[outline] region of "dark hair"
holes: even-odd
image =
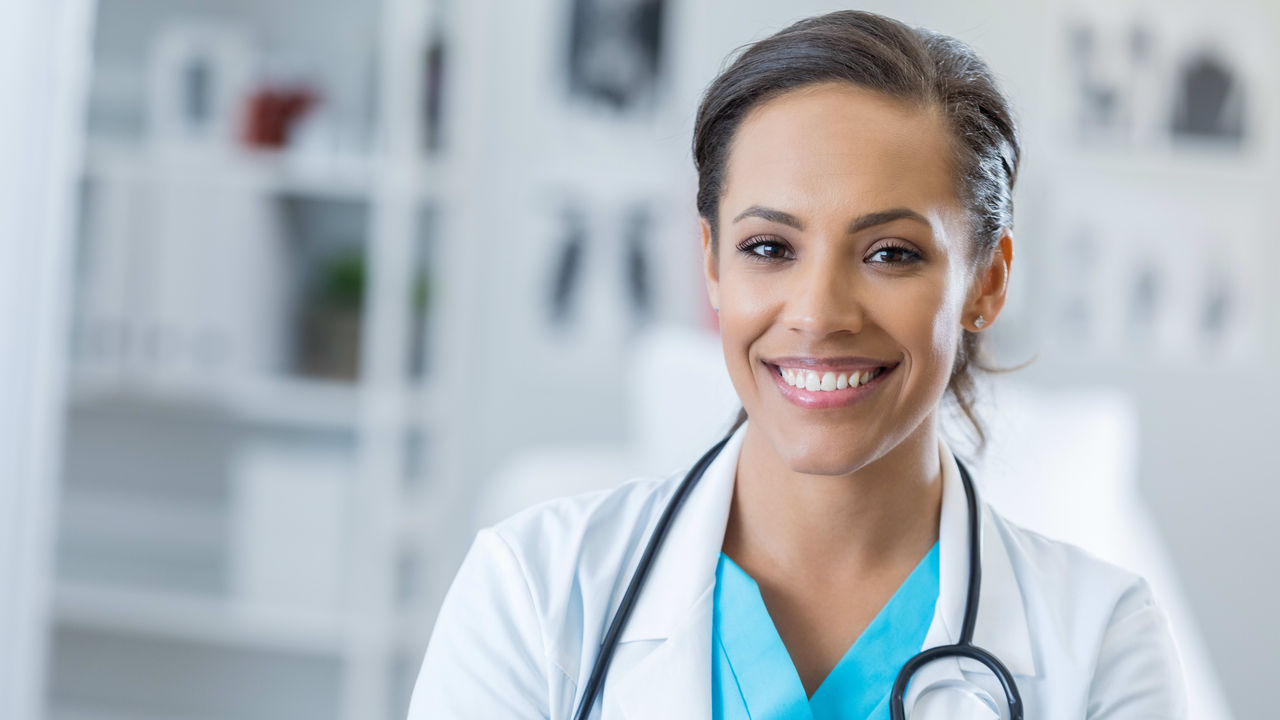
[[[788,91],[823,82],[845,82],[873,90],[922,109],[940,108],[951,130],[954,152],[950,162],[956,177],[957,197],[967,210],[975,267],[990,257],[1004,229],[1013,227],[1012,192],[1020,159],[1020,138],[1013,112],[989,67],[971,48],[957,39],[873,13],[849,10],[805,19],[749,46],[709,85],[698,108],[693,137],[693,155],[698,174],[697,208],[710,225],[712,248],[718,241],[718,210],[728,153],[737,128],[750,110]],[[965,330],[947,387],[977,435],[979,451],[985,446],[985,431],[974,410],[977,389],[973,369],[998,372],[987,363],[980,334]],[[747,419],[743,409],[734,427]]]

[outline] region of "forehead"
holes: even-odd
[[[845,83],[826,83],[789,91],[750,110],[735,134],[726,163],[721,213],[736,213],[735,207],[761,203],[807,216],[839,208],[854,213],[900,206],[912,208],[940,223],[955,212],[956,203],[949,131],[940,111],[910,106],[881,93]]]

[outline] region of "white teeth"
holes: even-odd
[[[847,374],[831,372],[820,373],[813,371],[789,368],[779,368],[780,373],[786,383],[791,386],[800,388],[810,392],[843,390],[847,388],[865,385],[882,373],[885,369],[879,368],[863,371],[857,371]]]

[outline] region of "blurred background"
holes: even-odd
[[[436,609],[476,529],[540,499],[681,469],[724,429],[735,410],[699,271],[690,134],[700,93],[736,47],[838,4],[749,0],[8,0],[0,9],[0,438],[0,718],[291,718],[360,720],[403,717]],[[1276,619],[1280,477],[1272,451],[1280,403],[1277,196],[1280,7],[1268,1],[896,1],[858,5],[962,38],[991,63],[1018,111],[1025,141],[1016,197],[1016,258],[1009,302],[991,334],[1000,364],[1034,363],[993,382],[982,400],[992,446],[974,463],[993,500],[1014,519],[1144,573],[1173,620],[1198,719],[1271,716],[1270,681],[1280,670],[1280,620]]]

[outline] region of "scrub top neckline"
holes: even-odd
[[[808,696],[794,664],[772,620],[755,580],[722,551],[716,573],[714,632],[718,666],[725,670],[716,674],[718,683],[737,686],[722,688],[731,705],[740,705],[748,717],[820,719],[827,718],[866,718],[887,715],[887,697],[900,667],[920,649],[932,620],[938,594],[938,564],[939,546],[936,542],[823,679],[812,696]],[[722,717],[745,717],[727,712]]]

